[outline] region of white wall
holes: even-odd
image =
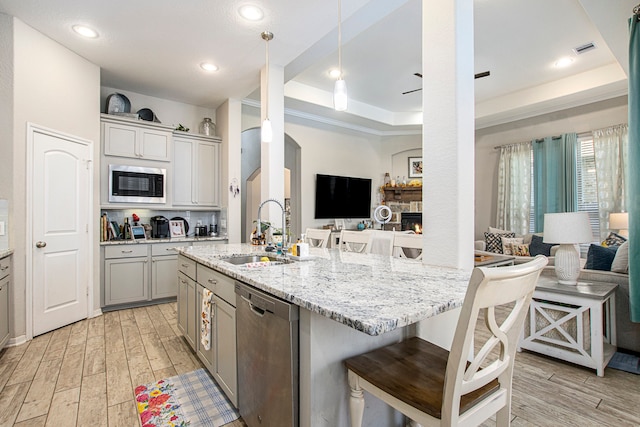
[[[547,136],[570,132],[580,133],[628,122],[627,96],[582,106],[488,128],[476,130],[475,183],[475,239],[482,239],[487,227],[496,225],[497,184],[497,166],[499,154],[495,146],[526,141]]]
[[[13,338],[26,334],[25,284],[26,272],[26,221],[26,123],[29,122],[94,142],[94,160],[99,159],[100,136],[99,103],[100,71],[98,67],[31,28],[17,19],[13,19],[14,29],[14,58],[1,58],[1,62],[8,61],[13,63],[14,82],[13,121],[13,158],[12,195],[10,199],[11,220],[10,231],[10,246],[14,249],[13,262]],[[99,308],[100,285],[99,274],[99,251],[95,250],[93,256],[93,273],[94,307]],[[94,194],[99,194],[99,167],[94,167]],[[99,217],[99,197],[95,197],[92,209],[94,219]],[[98,221],[94,221],[93,237],[98,240]]]

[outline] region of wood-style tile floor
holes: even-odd
[[[20,346],[7,348],[0,353],[0,426],[139,426],[133,391],[135,386],[201,368],[200,362],[182,338],[177,328],[175,302],[147,307],[110,312],[96,318],[84,320],[38,337]],[[513,426],[640,426],[640,376],[607,368],[603,378],[596,377],[595,371],[523,351],[517,355],[513,384]],[[240,419],[226,427],[244,427]]]

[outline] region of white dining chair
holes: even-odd
[[[546,257],[538,256],[529,262],[513,266],[496,268],[478,267],[473,270],[466,293],[450,351],[445,350],[418,337],[414,337],[346,360],[350,393],[351,427],[361,427],[365,404],[363,390],[367,391],[385,402],[412,420],[412,425],[435,426],[478,426],[496,413],[496,426],[509,426],[511,414],[512,375],[517,344],[540,272],[548,262]],[[481,312],[487,329],[476,334],[476,325]],[[507,312],[505,320],[501,322],[496,318],[496,306]],[[473,352],[474,341],[482,345],[477,352]]]
[[[409,258],[417,260],[422,260],[423,236],[420,234],[396,232],[393,239],[393,256],[400,258]]]
[[[339,247],[340,251],[364,253],[371,253],[372,233],[365,231],[357,231],[341,230]]]
[[[309,243],[309,247],[326,248],[331,234],[331,229],[319,229],[307,228],[305,234],[304,242]]]

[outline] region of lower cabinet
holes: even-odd
[[[190,272],[192,260],[180,255],[178,262],[178,327],[203,363],[232,403],[237,407],[237,365],[236,342],[236,299],[233,279],[200,264],[196,264],[195,278]],[[207,350],[201,341],[203,312],[203,297],[205,289],[212,291],[210,309],[210,335],[208,339],[211,347]]]
[[[9,339],[9,326],[10,322],[9,313],[9,289],[11,276],[10,273],[10,266],[11,256],[0,259],[0,350],[4,347]]]

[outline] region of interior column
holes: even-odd
[[[474,51],[473,0],[423,0],[422,36],[423,110],[423,228],[424,238],[423,263],[469,269],[473,267],[474,215]]]
[[[273,139],[271,143],[261,142],[261,203],[270,198],[275,199],[284,205],[284,67],[270,64],[268,74],[265,67],[261,70],[261,124],[266,117],[266,106],[268,101],[268,113],[273,129]],[[282,227],[282,212],[273,202],[264,206],[262,210],[262,219],[270,222],[273,226],[278,228]],[[266,91],[268,84],[268,97]]]

